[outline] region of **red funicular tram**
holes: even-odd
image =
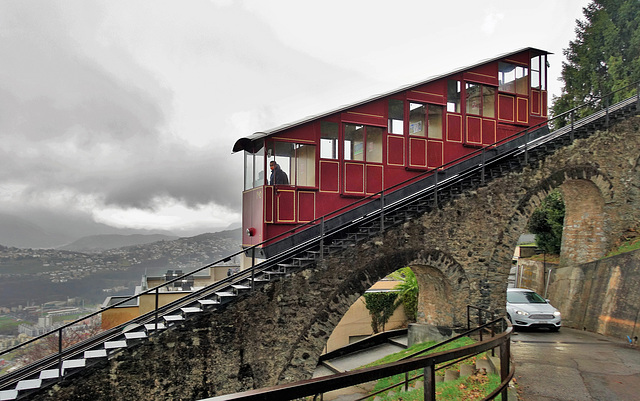
[[[526,128],[547,121],[547,51],[525,48],[354,104],[278,128],[239,139],[234,145],[233,152],[244,150],[245,160],[243,203],[243,246],[248,247],[261,243],[290,230],[295,225],[306,223],[352,203],[357,199],[373,194],[402,182],[416,175],[462,157],[480,147],[492,144]],[[286,183],[270,183],[270,164],[274,160],[288,177]],[[269,257],[266,247],[262,247],[260,257]]]

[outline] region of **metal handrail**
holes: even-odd
[[[157,307],[148,314],[134,319],[89,339],[62,349],[62,337],[64,330],[78,323],[124,304],[147,294],[158,293],[160,289],[208,268],[227,262],[237,256],[249,251],[255,256],[255,250],[259,247],[271,244],[292,234],[299,233],[313,226],[322,225],[321,234],[304,241],[294,248],[276,255],[268,260],[280,260],[298,252],[305,246],[323,245],[324,239],[330,237],[354,224],[353,222],[325,231],[326,221],[358,206],[381,199],[381,207],[374,212],[383,213],[388,210],[393,210],[398,207],[398,202],[384,203],[385,196],[397,190],[432,176],[437,177],[438,173],[463,161],[478,156],[482,157],[482,162],[471,172],[464,172],[469,174],[478,170],[484,171],[485,165],[513,155],[509,152],[497,156],[493,159],[486,159],[487,152],[518,138],[525,138],[524,149],[518,150],[525,153],[525,161],[530,150],[527,144],[538,142],[547,137],[555,138],[562,129],[529,141],[531,133],[557,119],[575,115],[576,111],[594,104],[632,86],[637,90],[636,96],[626,100],[637,98],[636,107],[640,108],[640,81],[581,105],[550,119],[518,132],[508,137],[444,164],[439,167],[421,173],[405,181],[363,198],[304,224],[295,227],[274,237],[174,278],[164,283],[115,303],[104,309],[94,312],[49,332],[10,348],[0,351],[0,356],[15,351],[52,335],[58,335],[59,348],[57,353],[53,355],[60,365],[63,359],[103,340],[117,336],[129,325],[148,321],[152,313],[157,320],[159,311],[176,310],[170,305],[184,305],[184,298],[162,307]],[[245,278],[248,271],[252,276],[258,271],[263,270],[272,265],[265,262],[252,267],[211,285],[217,287],[229,285]],[[22,370],[50,363],[50,358],[45,358],[24,367],[18,371],[0,376],[0,389],[8,382],[16,380]],[[614,107],[607,104],[605,109],[607,121],[610,113]],[[442,189],[443,183],[436,183],[436,203],[438,190]],[[571,133],[576,128],[572,116]],[[588,116],[582,120],[589,120]],[[434,188],[425,188],[426,191]]]
[[[291,400],[309,396],[316,396],[328,392],[416,370],[423,369],[425,400],[435,400],[435,371],[438,369],[436,365],[454,360],[464,359],[500,346],[501,369],[500,367],[501,385],[484,400],[489,400],[501,393],[506,400],[506,387],[513,376],[515,369],[511,368],[510,339],[512,328],[510,322],[504,316],[487,323],[487,325],[494,325],[500,323],[506,328],[503,332],[483,341],[451,350],[405,359],[374,367],[355,370],[347,372],[264,388],[207,398],[199,401],[214,401]],[[376,394],[371,394],[363,398],[368,398]],[[403,382],[392,387],[396,387],[405,383]],[[443,344],[439,344],[433,347],[438,347]]]

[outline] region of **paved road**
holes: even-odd
[[[562,328],[558,334],[544,330],[536,331],[516,331],[512,338],[512,351],[516,368],[516,377],[519,400],[528,401],[597,401],[640,400],[640,347],[630,347],[626,341],[618,340],[592,333],[566,328]]]

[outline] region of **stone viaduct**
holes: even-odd
[[[35,396],[38,400],[193,400],[310,377],[329,335],[352,303],[377,280],[403,266],[411,266],[419,279],[420,293],[418,322],[446,332],[466,324],[465,306],[470,303],[503,313],[507,280],[514,247],[532,212],[553,188],[563,191],[567,212],[562,257],[565,262],[587,262],[602,257],[627,231],[640,227],[640,116],[634,116],[611,128],[575,142],[541,161],[538,166],[510,173],[462,196],[438,209],[403,224],[370,241],[353,247],[287,279],[272,283],[216,312],[199,314],[186,322],[97,364]]]

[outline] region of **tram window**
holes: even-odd
[[[547,80],[546,75],[548,65],[547,63],[547,59],[546,55],[541,56],[540,72],[541,76],[540,83],[541,90],[547,90],[546,84]]]
[[[546,90],[546,56],[536,56],[531,58],[531,88],[537,89]]]
[[[528,94],[528,68],[509,63],[501,62],[499,64],[499,74],[498,78],[499,82],[499,90],[505,92],[515,93],[524,95]]]
[[[295,168],[292,172],[291,182],[298,186],[304,186],[315,187],[316,183],[316,145],[296,144],[295,164]]]
[[[271,161],[275,161],[287,175],[289,185],[316,187],[316,145],[282,142],[274,142],[269,149],[267,164]]]
[[[495,89],[496,88],[484,85],[471,83],[467,83],[465,87],[466,89],[466,113],[469,114],[481,115],[484,117],[495,118]]]
[[[409,133],[414,136],[425,136],[436,139],[442,139],[443,135],[443,115],[444,107],[439,105],[428,104],[409,103],[410,110]]]
[[[461,113],[461,86],[460,81],[454,80],[448,80],[447,101],[447,112]]]
[[[295,182],[291,174],[292,167],[292,163],[294,159],[295,153],[295,144],[286,142],[275,142],[275,148],[270,157],[268,161],[269,162],[274,160],[287,175],[289,183]]]
[[[366,162],[373,162],[382,163],[382,158],[383,128],[377,127],[368,126],[366,129],[366,143],[367,147]]]
[[[426,118],[426,106],[422,104],[413,103],[409,103],[410,112],[409,113],[409,134],[413,136],[426,136],[425,116]]]
[[[364,126],[362,125],[345,124],[344,139],[344,159],[347,160],[364,161]]]
[[[404,101],[395,99],[390,99],[388,103],[388,132],[391,134],[404,135]]]
[[[469,114],[474,114],[479,115],[481,108],[481,85],[466,83],[466,112]]]
[[[253,187],[257,187],[265,184],[264,167],[264,147],[255,153],[254,160],[254,183]]]
[[[320,127],[321,134],[320,145],[320,157],[327,159],[338,159],[338,135],[339,127],[338,123],[328,122],[322,121]]]
[[[254,188],[254,154],[244,151],[244,190],[248,190]]]
[[[495,118],[495,93],[496,91],[494,87],[486,86],[482,85],[482,90],[483,106],[482,113],[483,117]]]
[[[244,152],[244,190],[248,190],[265,184],[264,169],[264,143],[260,141],[255,144],[253,149],[254,153],[247,151]],[[258,147],[258,151],[254,150]]]
[[[344,160],[363,161],[378,163],[382,163],[383,145],[383,140],[384,128],[379,127],[349,124],[344,124]]]
[[[441,139],[443,138],[443,114],[444,106],[429,104],[427,117],[428,123],[428,138]]]

